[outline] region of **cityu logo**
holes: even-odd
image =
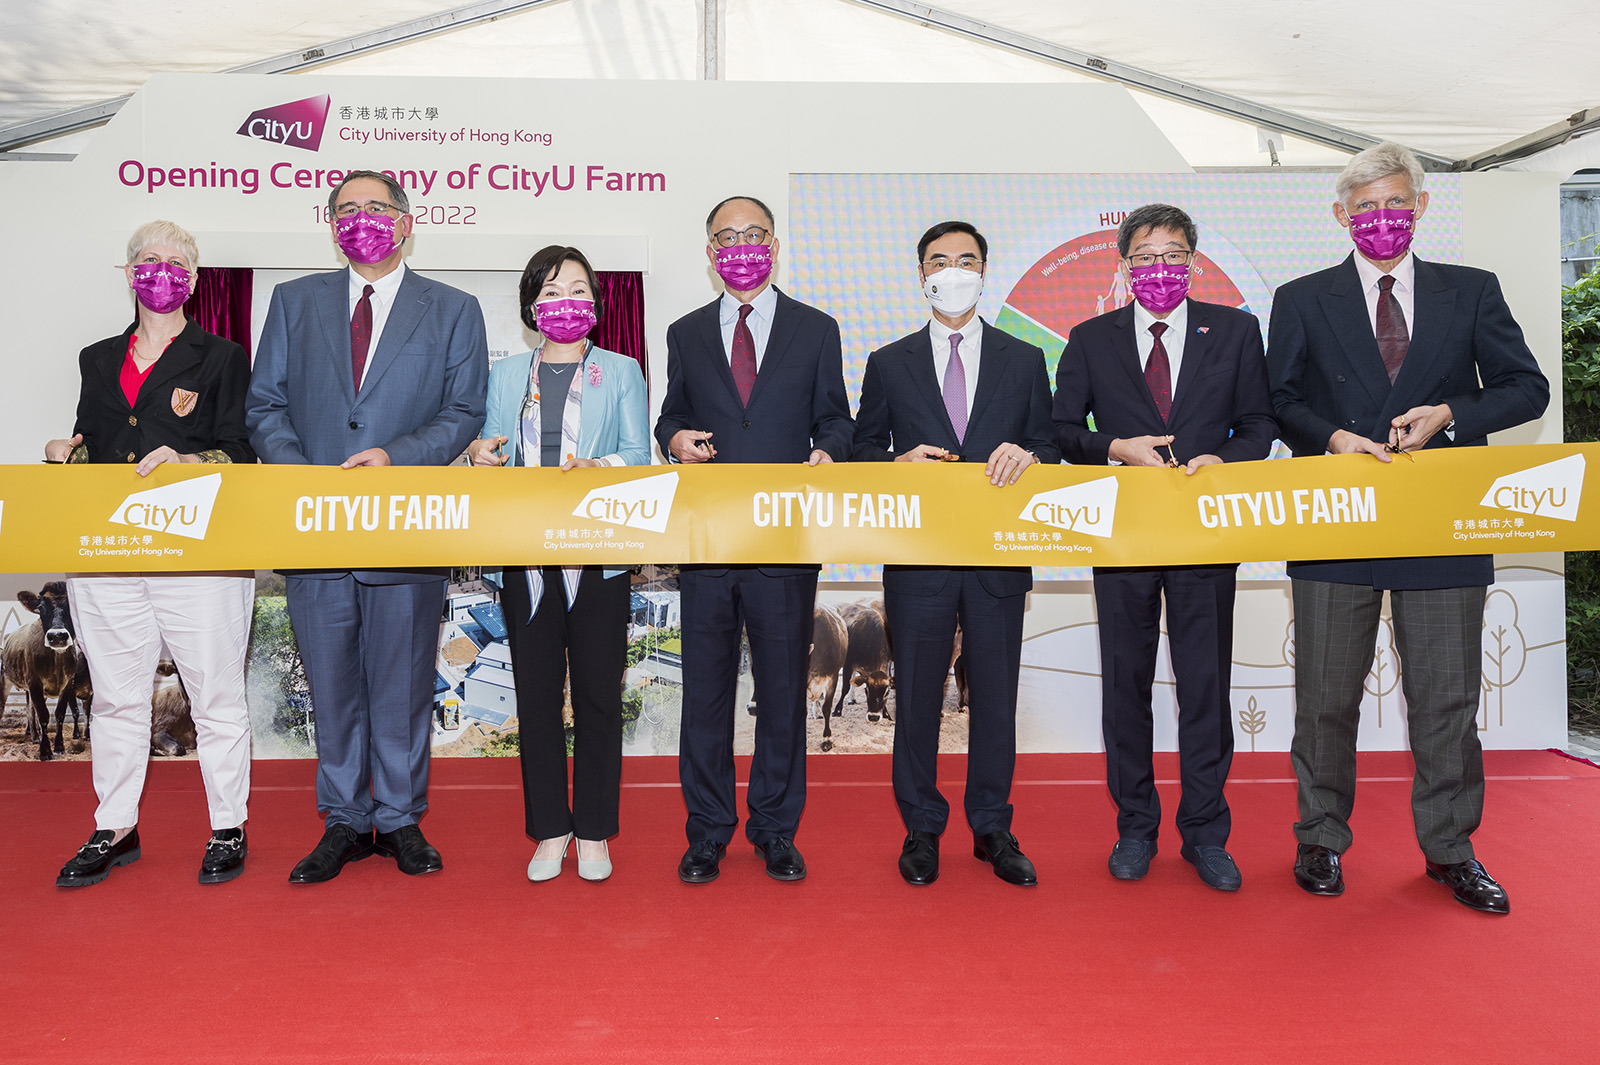
[[[331,106],[331,96],[327,94],[274,106],[252,112],[236,131],[238,135],[313,151],[318,151],[326,119]]]
[[[169,533],[201,540],[205,537],[222,479],[221,472],[147,490],[129,494],[110,517],[109,521],[157,532]]]
[[[1118,488],[1118,478],[1111,476],[1034,495],[1019,515],[1021,519],[1087,535],[1108,538],[1112,536]]]
[[[1577,520],[1585,470],[1585,457],[1580,453],[1498,478],[1480,501],[1481,506],[1573,522]]]
[[[665,533],[678,483],[678,473],[672,473],[647,477],[590,491],[572,512],[574,516],[657,533]]]

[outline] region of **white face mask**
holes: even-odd
[[[984,278],[982,273],[964,270],[952,266],[939,271],[927,277],[924,281],[923,290],[926,297],[938,311],[949,317],[959,317],[974,308],[983,290]]]

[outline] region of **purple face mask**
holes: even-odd
[[[597,320],[593,301],[586,299],[560,298],[535,303],[534,310],[538,330],[547,340],[562,344],[573,343],[582,339],[595,327]]]
[[[748,291],[758,288],[770,275],[773,263],[771,245],[756,245],[741,244],[716,250],[716,270],[728,287],[740,291]]]
[[[1377,209],[1350,216],[1350,234],[1358,249],[1370,259],[1378,261],[1390,260],[1404,255],[1411,243],[1414,225],[1414,209]]]
[[[395,220],[383,215],[370,215],[363,211],[351,217],[336,219],[337,240],[340,248],[352,263],[371,264],[383,261],[395,251]]]
[[[1164,314],[1176,308],[1186,297],[1190,283],[1190,268],[1188,264],[1176,266],[1159,262],[1143,267],[1129,267],[1132,291],[1137,301],[1153,314]]]
[[[133,265],[131,287],[140,303],[148,309],[159,314],[168,313],[182,306],[191,293],[191,276],[188,270],[178,264],[159,262]]]

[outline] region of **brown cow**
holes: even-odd
[[[847,627],[848,638],[843,667],[845,684],[833,713],[841,717],[844,704],[855,686],[864,687],[867,696],[868,721],[893,720],[887,707],[887,695],[891,682],[892,651],[887,632],[884,604],[881,599],[843,604],[839,612]]]
[[[809,716],[813,703],[820,703],[820,715],[825,722],[821,750],[825,752],[833,750],[830,710],[839,683],[841,667],[844,661],[848,636],[844,621],[835,609],[825,604],[817,604],[814,609],[813,637],[809,658],[807,696]]]
[[[156,688],[153,693],[151,754],[181,756],[196,747],[196,731],[191,712],[191,704],[181,675],[172,661],[164,660],[157,665],[156,675],[160,677],[176,676],[176,684]]]
[[[87,733],[80,726],[79,695],[83,695],[87,706],[89,679],[83,652],[75,636],[64,581],[47,582],[38,594],[28,591],[18,592],[18,602],[40,618],[9,635],[0,647],[0,671],[6,683],[0,683],[0,706],[8,693],[7,684],[28,692],[33,721],[38,725],[39,760],[50,760],[53,756],[48,734],[47,697],[57,697],[54,753],[64,753],[63,728],[67,707],[72,708],[75,740]]]

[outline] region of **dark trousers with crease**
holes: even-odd
[[[1223,792],[1234,749],[1230,692],[1236,565],[1165,568],[1096,568],[1093,575],[1098,621],[1102,678],[1102,721],[1109,789],[1118,807],[1118,837],[1155,841],[1162,816],[1154,777],[1152,689],[1157,660],[1163,595],[1166,603],[1170,655],[1176,686],[1181,793],[1175,821],[1185,844],[1225,846],[1231,830],[1231,815]]]
[[[1389,591],[1410,745],[1415,763],[1412,802],[1415,832],[1427,859],[1448,864],[1474,858],[1471,836],[1481,822],[1485,781],[1477,718],[1481,690],[1482,634],[1486,587]],[[1296,720],[1290,755],[1298,782],[1299,820],[1294,827],[1298,841],[1343,853],[1353,840],[1349,822],[1354,803],[1357,735],[1365,681],[1373,666],[1383,591],[1366,586],[1294,578]]]
[[[617,834],[622,755],[622,685],[625,668],[630,584],[626,573],[607,579],[599,566],[585,566],[574,602],[568,607],[561,567],[543,567],[543,588],[537,611],[529,619],[530,603],[525,568],[506,568],[503,580],[503,601],[516,689],[527,834],[537,840],[559,838],[573,831],[579,839],[602,840]],[[569,676],[573,711],[572,803],[568,805],[567,755],[563,714],[563,691]]]
[[[732,753],[741,623],[748,635],[757,712],[747,803],[746,837],[756,846],[795,836],[806,798],[805,745],[806,694],[817,572],[769,574],[751,565],[708,570],[685,566],[679,577],[683,624],[683,696],[680,735],[680,778],[687,811],[686,836],[691,843],[704,840],[728,844],[738,824],[735,766]]]

